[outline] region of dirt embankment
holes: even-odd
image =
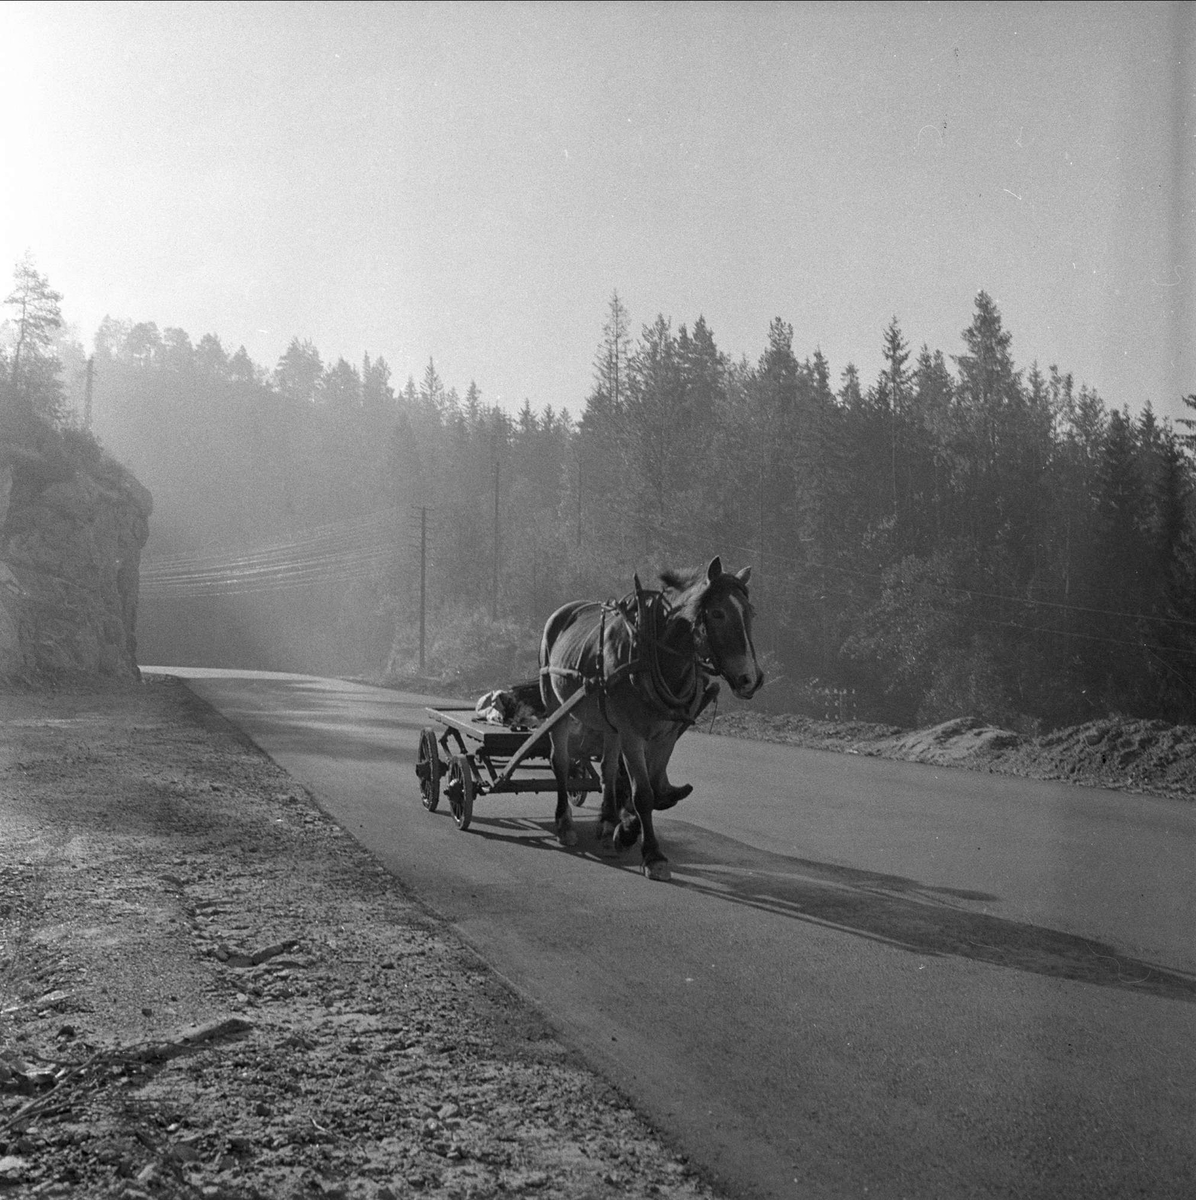
[[[89,693],[0,696],[6,738],[0,746],[0,1196],[247,1199],[547,1196],[576,1200],[626,1196],[705,1200],[713,1194],[608,1086],[571,1055],[536,1015],[422,909],[285,774],[177,682],[158,681]]]
[[[1043,780],[1053,780],[1183,798],[1196,797],[1196,727],[1110,717],[1031,738],[965,716],[924,730],[911,731],[863,722],[834,723],[790,715],[775,716],[743,710],[718,715],[713,732],[857,754],[958,767]]]

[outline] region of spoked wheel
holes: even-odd
[[[459,829],[464,832],[469,828],[472,818],[475,788],[472,768],[467,757],[463,755],[456,755],[449,763],[448,778],[446,786],[446,793],[452,814]]]
[[[425,727],[421,732],[416,764],[416,772],[419,783],[423,806],[430,812],[434,812],[438,805],[440,792],[441,762],[439,758],[434,730]]]

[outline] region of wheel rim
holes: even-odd
[[[419,782],[423,806],[429,811],[435,811],[438,805],[440,790],[440,763],[434,735],[430,730],[424,730],[421,735],[417,758],[416,771]]]
[[[471,822],[472,816],[474,792],[474,782],[471,768],[467,760],[462,756],[456,756],[450,764],[450,787],[448,793],[451,812],[459,828],[463,831],[467,830]]]

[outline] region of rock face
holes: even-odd
[[[90,436],[74,431],[59,432],[39,422],[15,432],[0,427],[0,677],[34,682],[81,674],[137,678],[135,629],[141,550],[147,540],[151,495],[128,471],[102,452]]]

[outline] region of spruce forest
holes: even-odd
[[[729,357],[701,316],[690,326],[659,317],[636,333],[616,293],[600,330],[590,393],[513,416],[488,402],[472,381],[462,394],[440,378],[433,363],[399,389],[383,358],[326,363],[313,343],[296,338],[270,370],[207,333],[194,345],[185,330],[105,319],[88,363],[79,345],[58,339],[59,380],[43,387],[45,419],[95,435],[153,491],[155,510],[143,569],[139,632],[142,662],[221,665],[496,686],[533,673],[542,622],[565,599],[618,597],[667,566],[700,565],[719,553],[728,569],[751,565],[757,645],[769,682],[757,701],[774,710],[816,707],[829,689],[849,689],[855,715],[912,724],[969,714],[1029,732],[1110,713],[1196,721],[1196,516],[1193,424],[1115,408],[1055,366],[1018,365],[997,305],[981,291],[957,348],[914,350],[896,318],[882,332],[884,370],[873,380],[796,348],[792,326],[774,319],[757,360]],[[10,305],[9,350],[22,326]]]

